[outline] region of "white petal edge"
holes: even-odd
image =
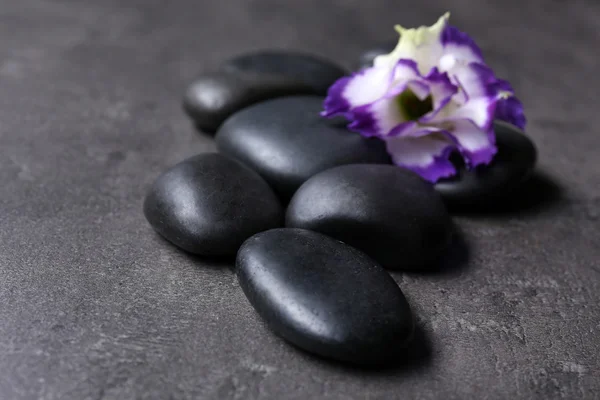
[[[392,74],[393,70],[386,67],[371,67],[353,76],[344,89],[341,96],[346,100],[351,107],[356,107],[371,103],[381,98],[388,92],[391,83]]]

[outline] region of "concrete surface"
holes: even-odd
[[[205,0],[0,0],[0,399],[520,399],[600,398],[600,157],[598,56],[600,4],[594,0],[482,0],[360,0]],[[464,241],[448,259],[446,272],[427,275],[395,274],[418,316],[422,338],[398,368],[366,371],[322,361],[292,348],[267,330],[246,301],[228,262],[191,258],[157,237],[143,217],[141,203],[147,187],[164,168],[194,154],[215,149],[212,138],[196,133],[181,110],[181,95],[192,78],[228,57],[252,49],[274,47],[311,51],[351,66],[362,50],[393,35],[392,24],[430,24],[448,8],[453,12],[453,22],[476,37],[497,74],[511,80],[525,103],[530,122],[528,132],[539,145],[541,172],[516,202],[495,214],[457,217]]]

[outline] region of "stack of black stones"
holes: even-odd
[[[402,292],[386,270],[421,271],[436,267],[452,243],[453,224],[449,212],[494,204],[523,183],[535,165],[536,151],[531,141],[519,130],[507,124],[495,124],[499,152],[491,165],[468,172],[462,165],[458,176],[432,185],[410,171],[393,165],[380,139],[367,139],[347,130],[345,119],[329,120],[319,116],[328,87],[348,72],[328,61],[308,55],[276,51],[243,55],[226,62],[219,71],[204,75],[191,85],[184,99],[184,109],[201,131],[215,134],[220,153],[200,154],[175,165],[156,180],[144,202],[144,215],[159,234],[184,251],[208,257],[236,257],[236,272],[241,286],[253,307],[275,333],[299,347],[324,357],[357,364],[381,364],[396,360],[410,343],[414,330],[413,314]],[[367,67],[376,55],[389,52],[391,44],[364,54],[360,64]]]

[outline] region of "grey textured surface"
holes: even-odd
[[[598,114],[597,46],[600,40],[600,3],[594,1],[524,0],[484,1],[315,0],[295,1],[257,0],[204,1],[184,0],[0,0],[0,399],[365,399],[505,399],[599,398],[600,394],[599,348],[600,312],[600,137],[595,119]],[[467,264],[450,268],[467,253],[457,250],[445,273],[422,275],[394,274],[414,308],[425,340],[403,367],[384,371],[365,371],[328,363],[299,352],[271,334],[254,313],[237,284],[229,264],[196,259],[183,254],[158,237],[143,218],[141,205],[146,188],[163,169],[193,154],[214,149],[212,138],[196,134],[181,110],[181,97],[188,81],[225,58],[254,48],[279,47],[314,52],[351,65],[364,47],[388,38],[396,21],[408,25],[433,22],[447,7],[453,11],[453,22],[476,37],[499,75],[511,80],[524,101],[530,121],[528,132],[539,145],[540,169],[547,177],[531,184],[527,210],[505,212],[500,215],[456,218],[469,249]]]

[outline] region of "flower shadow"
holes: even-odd
[[[452,209],[452,214],[463,216],[495,217],[502,218],[514,216],[525,217],[534,216],[540,213],[557,209],[566,204],[563,186],[553,177],[546,172],[539,170],[535,170],[532,174],[529,179],[516,189],[500,198],[493,199],[488,203],[484,205]]]

